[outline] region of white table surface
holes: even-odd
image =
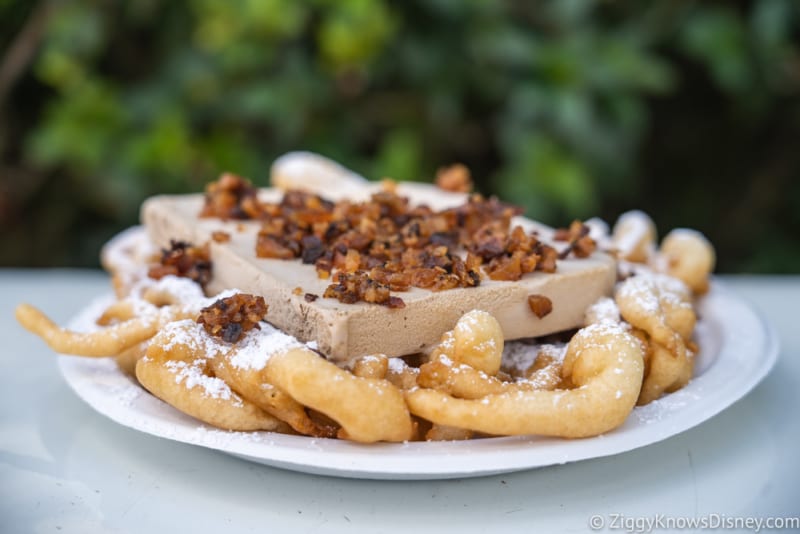
[[[118,425],[91,410],[68,387],[60,376],[53,352],[14,322],[13,309],[22,300],[41,307],[62,324],[93,297],[108,292],[108,278],[100,272],[59,270],[0,270],[0,524],[1,533],[48,532],[321,532],[521,532],[581,532],[589,530],[590,517],[598,514],[610,532],[615,522],[620,531],[649,530],[644,520],[681,522],[685,518],[769,520],[800,516],[800,300],[800,277],[723,277],[726,284],[760,311],[776,326],[782,346],[777,364],[772,373],[744,399],[702,425],[662,442],[617,456],[476,479],[413,482],[349,480],[296,473],[254,464],[217,452],[153,437]]]

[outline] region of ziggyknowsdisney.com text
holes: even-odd
[[[641,534],[655,532],[661,530],[712,530],[725,529],[748,530],[756,533],[766,530],[795,530],[800,529],[800,516],[790,517],[735,517],[722,514],[710,514],[696,517],[682,516],[667,516],[663,514],[658,514],[650,516],[627,516],[616,512],[603,515],[597,514],[590,517],[589,525],[592,530],[619,530],[628,533]]]

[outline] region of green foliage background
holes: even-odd
[[[0,75],[0,265],[96,265],[99,246],[116,231],[136,222],[139,203],[150,194],[198,190],[225,169],[266,185],[270,161],[287,150],[308,149],[333,157],[371,178],[430,180],[439,166],[461,160],[473,170],[479,189],[525,206],[531,216],[555,225],[598,214],[612,222],[620,212],[637,206],[652,214],[663,234],[676,225],[699,228],[717,244],[722,272],[800,272],[800,3],[793,0],[604,2],[592,0],[520,1],[440,0],[188,0],[20,2],[0,0],[2,70],[15,54],[25,61],[11,76]]]

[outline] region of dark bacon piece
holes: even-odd
[[[335,278],[336,283],[329,285],[323,296],[327,298],[335,298],[341,302],[351,304],[361,301],[383,305],[392,308],[401,308],[406,305],[402,299],[390,295],[390,288],[371,277],[366,272],[361,271],[352,273],[338,272]]]
[[[233,175],[224,175],[218,182],[208,187],[202,215],[229,218],[257,219],[262,223],[256,241],[256,256],[264,258],[299,259],[306,264],[313,264],[320,279],[334,278],[323,296],[350,303],[362,301],[397,307],[404,305],[401,299],[391,296],[390,291],[404,291],[416,287],[435,291],[478,286],[485,275],[492,279],[514,281],[531,272],[555,272],[558,252],[521,227],[511,225],[512,218],[522,212],[520,208],[500,202],[497,198],[472,194],[464,204],[438,212],[425,205],[411,207],[409,199],[399,195],[394,182],[385,182],[382,190],[372,195],[369,201],[359,203],[346,200],[331,202],[317,195],[301,191],[287,191],[279,203],[258,202],[255,188],[246,181]],[[595,244],[577,221],[568,229],[557,231],[557,237],[570,241],[566,254],[584,257],[592,253]],[[440,171],[436,180],[439,186],[447,190],[468,191],[472,184],[466,167],[456,165]]]
[[[435,182],[438,188],[448,191],[455,192],[467,193],[471,191],[473,186],[469,169],[464,164],[456,164],[439,169],[437,173]]]
[[[231,219],[252,219],[261,217],[260,205],[257,198],[257,189],[248,181],[236,175],[229,173],[224,173],[220,179],[207,185],[206,189],[204,206],[199,217],[217,217],[224,220]]]
[[[269,308],[262,297],[239,293],[216,301],[212,305],[202,309],[197,320],[203,327],[208,334],[220,338],[229,343],[237,343],[243,335],[252,329],[260,329],[259,322],[264,319]]]
[[[540,319],[552,312],[553,306],[552,301],[546,296],[538,294],[529,295],[528,302],[531,311]]]
[[[596,242],[589,236],[590,228],[582,222],[578,220],[574,220],[568,228],[561,228],[556,230],[553,238],[557,241],[568,241],[569,245],[563,250],[559,256],[560,259],[566,259],[571,252],[577,258],[585,258],[591,255],[596,249]]]
[[[196,247],[189,243],[183,241],[171,240],[169,249],[163,249],[159,264],[151,266],[147,273],[150,278],[159,279],[168,275],[172,275],[191,279],[203,287],[210,281],[212,273],[212,263],[209,258],[208,244],[202,247]]]

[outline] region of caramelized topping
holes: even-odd
[[[435,182],[438,187],[446,191],[466,193],[470,192],[473,186],[469,169],[464,164],[455,164],[450,166],[442,168],[438,170]]]
[[[361,301],[383,305],[392,308],[402,308],[406,305],[402,299],[390,295],[390,289],[388,285],[378,282],[367,273],[362,271],[352,273],[340,272],[335,276],[336,283],[330,285],[326,290],[323,296],[327,298],[335,298],[344,303],[352,304]]]
[[[220,179],[207,185],[205,195],[205,203],[199,217],[218,217],[224,219],[245,219],[258,218],[260,214],[256,188],[248,181],[236,175],[229,173],[224,173]]]
[[[245,333],[254,328],[260,329],[259,323],[266,315],[268,307],[262,297],[242,293],[218,300],[211,305],[201,310],[200,315],[197,320],[203,327],[208,334],[220,338],[229,343],[237,343]]]
[[[540,319],[551,313],[553,308],[552,301],[546,296],[538,294],[528,296],[528,303],[532,312]]]
[[[515,226],[509,233],[502,227],[492,223],[477,233],[473,242],[468,246],[470,251],[488,261],[485,270],[491,279],[496,280],[514,281],[519,279],[525,274],[535,271],[555,272],[557,253],[555,249],[539,241],[535,235],[528,234],[519,226]]]
[[[256,240],[256,256],[264,258],[287,259],[299,258],[303,263],[314,264],[319,277],[333,281],[322,296],[348,303],[363,301],[397,308],[404,305],[402,299],[390,296],[390,291],[406,291],[413,286],[436,291],[455,288],[479,286],[482,278],[481,268],[492,280],[518,280],[524,275],[535,271],[552,272],[556,270],[557,251],[520,227],[511,225],[512,218],[521,213],[521,209],[474,193],[464,204],[438,212],[425,205],[411,206],[408,199],[397,194],[395,183],[389,182],[368,201],[358,203],[345,200],[334,203],[309,192],[287,191],[279,203],[258,202],[255,190],[248,182],[232,175],[225,175],[207,188],[206,204],[201,215],[206,216],[222,213],[230,217],[259,219],[262,225]],[[461,164],[440,171],[436,181],[441,188],[464,190],[470,185],[469,171]],[[595,242],[574,222],[569,230],[562,231],[570,243],[569,249],[579,258],[591,254]]]
[[[231,237],[229,233],[222,231],[214,231],[211,236],[214,241],[218,243],[225,243],[230,241]]]
[[[159,264],[150,267],[148,274],[149,278],[158,279],[170,275],[188,278],[204,287],[210,281],[212,270],[212,264],[209,258],[208,246],[196,247],[184,241],[170,240],[170,249],[163,249]]]
[[[558,241],[569,241],[569,246],[561,252],[559,256],[562,260],[572,253],[578,258],[585,258],[592,254],[596,248],[596,242],[589,236],[590,228],[579,220],[575,220],[571,224],[569,228],[560,228],[555,231],[554,239]]]

